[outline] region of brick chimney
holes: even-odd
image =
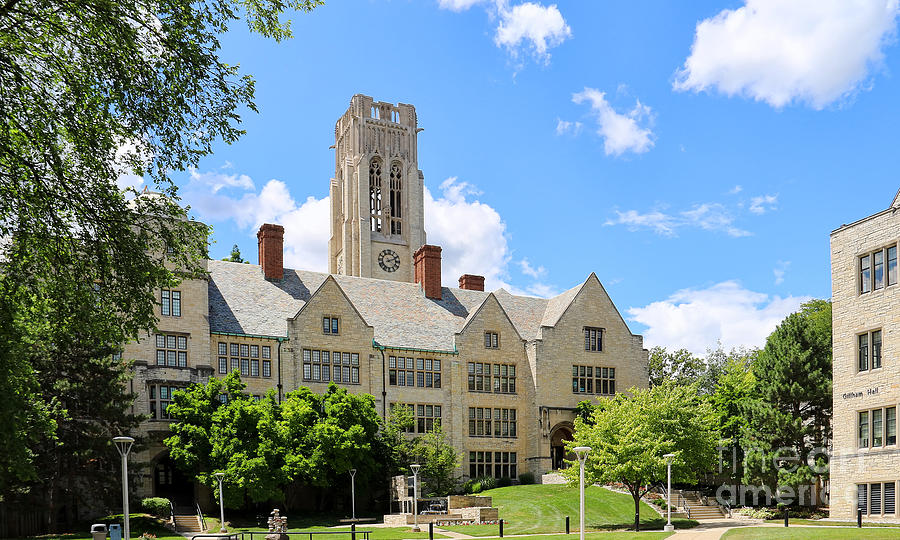
[[[259,263],[263,271],[265,278],[271,280],[279,280],[283,278],[283,242],[284,230],[283,226],[265,223],[261,226],[257,234],[258,242]]]
[[[414,253],[414,266],[415,282],[421,284],[427,298],[440,300],[442,296],[441,291],[441,247],[432,245],[424,245]]]
[[[469,290],[484,291],[484,284],[485,280],[484,276],[465,274],[459,278],[459,288]]]

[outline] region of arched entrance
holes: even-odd
[[[167,452],[154,463],[153,470],[153,490],[154,496],[168,498],[175,507],[194,508],[194,482],[179,470]]]
[[[573,425],[568,422],[561,422],[552,428],[550,435],[551,463],[553,471],[567,467],[565,460],[571,460],[575,459],[574,454],[566,452],[565,443],[573,439]]]

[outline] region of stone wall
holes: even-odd
[[[900,285],[893,285],[860,295],[858,264],[859,256],[897,243],[900,236],[900,212],[888,210],[840,228],[831,234],[831,254],[833,321],[833,455],[831,461],[830,511],[833,518],[847,519],[856,517],[857,483],[900,482],[900,449],[897,445],[860,449],[857,437],[859,411],[900,405]],[[882,368],[861,372],[857,369],[857,335],[877,329],[882,329]],[[873,519],[897,519],[897,513],[890,516],[873,515]]]

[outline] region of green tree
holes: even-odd
[[[664,347],[656,346],[651,349],[649,355],[649,381],[651,387],[659,386],[669,382],[685,385],[693,384],[699,381],[706,368],[703,359],[695,357],[687,349],[682,349],[669,353]]]
[[[429,491],[430,496],[444,496],[448,494],[455,488],[457,481],[454,474],[460,463],[461,455],[446,441],[446,437],[440,425],[436,425],[433,429],[415,439],[413,451],[422,467],[421,472],[422,478]]]
[[[185,0],[103,0],[88,2],[73,0],[7,0],[0,5],[0,103],[4,112],[0,127],[0,257],[0,390],[4,399],[0,438],[0,489],[35,478],[35,444],[53,436],[53,420],[45,399],[34,394],[39,385],[31,354],[20,354],[39,343],[65,339],[52,328],[39,334],[41,313],[65,305],[92,322],[92,345],[121,344],[154,327],[155,289],[174,286],[181,277],[201,275],[200,261],[206,256],[206,227],[186,219],[170,175],[196,165],[217,141],[232,143],[242,134],[239,111],[246,107],[255,112],[253,79],[219,58],[219,36],[242,14],[253,32],[278,40],[290,37],[290,25],[279,18],[285,9],[311,10],[320,0],[228,0],[198,3]],[[116,181],[127,174],[162,194],[138,196],[134,187],[125,194]]]
[[[222,259],[223,261],[241,263],[250,263],[247,261],[242,258],[240,250],[238,245],[234,244],[232,248],[230,256]]]
[[[746,408],[747,422],[743,439],[747,453],[744,465],[744,481],[776,488],[781,485],[793,488],[813,482],[821,483],[828,475],[822,469],[810,466],[813,449],[823,449],[831,435],[832,389],[831,303],[823,300],[814,300],[803,305],[799,312],[788,315],[767,339],[766,344],[753,365],[754,387]],[[824,459],[824,455],[812,455],[814,459]]]
[[[755,383],[752,366],[758,350],[729,355],[722,374],[714,391],[709,398],[714,411],[721,441],[722,451],[720,455],[734,483],[741,482],[743,475],[742,463],[744,456],[741,446],[742,438],[747,426],[746,408],[752,396]]]
[[[176,420],[171,426],[172,434],[165,442],[177,466],[211,488],[216,486],[215,472],[225,472],[225,503],[230,507],[240,507],[247,502],[284,501],[289,505],[301,486],[319,488],[321,510],[333,494],[335,485],[342,485],[350,469],[357,469],[357,486],[364,486],[385,477],[386,464],[376,458],[393,454],[379,434],[380,422],[371,394],[352,394],[332,383],[323,395],[304,387],[288,394],[282,403],[278,403],[272,390],[258,402],[247,395],[237,372],[232,372],[222,380],[211,378],[208,383],[175,393],[174,402],[168,408],[169,415]],[[222,404],[221,395],[227,396],[227,401]]]
[[[390,412],[383,426],[380,434],[381,442],[381,447],[384,452],[382,463],[386,465],[386,476],[393,476],[399,474],[409,474],[408,465],[413,463],[414,455],[413,448],[414,440],[407,437],[406,433],[412,432],[415,426],[415,418],[410,407],[402,404],[391,404]]]
[[[666,461],[663,456],[670,453],[675,455],[672,466],[673,482],[695,482],[700,474],[709,470],[715,461],[718,436],[715,427],[714,413],[709,403],[698,395],[696,386],[685,386],[669,383],[646,390],[630,389],[631,395],[619,394],[593,413],[593,426],[576,417],[574,439],[566,444],[569,450],[580,445],[593,448],[586,461],[585,474],[586,482],[622,482],[633,496],[635,508],[635,530],[639,529],[640,498],[655,484],[666,478]],[[563,471],[571,483],[577,483],[579,467],[574,461],[573,466]]]

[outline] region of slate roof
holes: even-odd
[[[338,275],[332,275],[334,279],[368,325],[373,327],[375,339],[380,345],[449,351],[455,350],[454,338],[491,293],[446,287],[442,287],[442,300],[427,299],[418,284]],[[209,288],[209,319],[211,332],[287,337],[287,319],[294,317],[329,277],[326,273],[284,269],[284,279],[279,282],[265,280],[259,266],[221,261],[210,260],[207,267],[210,273]],[[541,325],[553,326],[581,288],[582,284],[551,299],[514,295],[502,288],[493,293],[522,337],[527,340],[541,339]]]

